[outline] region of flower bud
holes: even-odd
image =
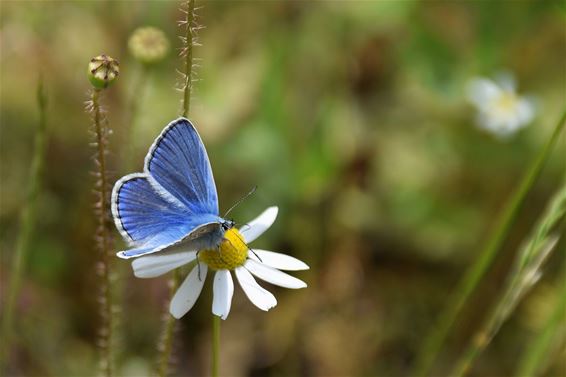
[[[88,78],[95,89],[102,89],[106,88],[113,83],[119,74],[119,62],[111,57],[103,54],[96,57],[92,58],[88,66]]]
[[[134,31],[128,42],[128,46],[131,53],[141,63],[150,65],[159,62],[165,57],[169,50],[169,42],[164,32],[154,27],[141,27]]]

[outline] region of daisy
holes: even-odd
[[[165,252],[139,257],[132,262],[133,274],[139,278],[151,278],[159,276],[196,260],[196,264],[180,286],[171,301],[169,311],[176,318],[181,318],[193,307],[201,292],[209,270],[214,270],[212,313],[225,320],[229,315],[234,288],[232,273],[234,274],[244,292],[251,302],[260,309],[266,311],[276,306],[277,300],[272,294],[257,283],[254,276],[269,283],[287,288],[296,289],[307,287],[306,283],[279,270],[306,270],[310,268],[303,262],[288,255],[257,249],[251,249],[248,245],[266,231],[274,222],[278,213],[278,207],[269,207],[255,219],[239,229],[231,228],[224,233],[224,237],[218,249],[188,250],[182,244],[171,247]]]
[[[470,81],[467,88],[468,99],[475,106],[478,111],[478,117],[477,121],[479,126],[487,130],[500,137],[507,137],[529,124],[533,119],[535,115],[535,106],[532,100],[518,95],[516,91],[516,83],[513,77],[509,74],[502,74],[494,80],[481,77],[475,78]]]

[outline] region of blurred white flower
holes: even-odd
[[[250,249],[248,245],[266,231],[275,221],[278,211],[278,207],[270,207],[256,218],[238,230],[234,228],[228,229],[224,235],[224,239],[218,249],[192,250],[183,245],[177,246],[164,253],[140,257],[134,260],[132,264],[135,276],[141,278],[156,277],[194,261],[198,258],[198,263],[179,287],[170,304],[170,313],[176,318],[181,318],[192,308],[200,294],[209,268],[216,271],[213,284],[213,299],[212,312],[223,319],[227,318],[230,310],[234,287],[231,271],[233,271],[244,292],[251,302],[260,309],[266,311],[276,306],[277,301],[273,295],[258,284],[252,275],[271,284],[293,289],[303,288],[307,286],[304,282],[279,270],[305,270],[309,268],[304,262],[290,256],[265,250]]]
[[[494,80],[481,77],[475,78],[468,83],[467,90],[468,100],[478,109],[478,125],[483,128],[502,138],[508,137],[531,122],[535,115],[535,106],[533,100],[527,97],[519,96],[516,92],[516,83],[512,75],[508,74],[501,74]]]

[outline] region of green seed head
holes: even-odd
[[[95,89],[104,89],[111,85],[119,75],[119,62],[111,57],[103,54],[91,59],[88,66],[88,78]]]
[[[128,42],[128,46],[131,53],[141,63],[150,65],[161,61],[167,54],[169,50],[169,42],[164,32],[154,27],[141,27],[134,31]]]

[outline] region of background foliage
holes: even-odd
[[[193,98],[192,116],[209,150],[223,211],[256,184],[259,192],[234,211],[234,219],[243,223],[271,204],[280,205],[280,218],[256,246],[291,254],[309,263],[311,270],[297,275],[310,286],[299,292],[273,288],[280,304],[267,314],[256,310],[237,288],[231,317],[222,324],[221,373],[232,375],[409,376],[418,349],[452,290],[489,234],[499,209],[517,183],[528,161],[542,146],[566,101],[566,12],[561,1],[524,1],[501,2],[337,1],[206,1],[200,13],[202,47],[194,53],[203,60]],[[17,310],[17,337],[10,360],[10,375],[86,376],[96,374],[97,288],[92,185],[89,121],[83,105],[87,97],[86,65],[91,57],[105,52],[121,61],[121,76],[104,98],[112,130],[110,162],[114,179],[142,167],[143,157],[156,134],[179,113],[181,95],[174,90],[181,62],[174,53],[147,74],[145,90],[132,94],[132,85],[142,69],[127,51],[127,38],[136,27],[150,25],[162,28],[178,48],[178,3],[167,1],[50,1],[42,2],[2,2],[0,17],[1,160],[0,227],[2,257],[0,282],[4,288],[18,231],[18,217],[24,204],[35,129],[38,119],[35,88],[42,72],[49,100],[46,172],[39,200],[38,221]],[[168,294],[166,279],[135,280],[126,261],[117,261],[122,306],[118,362],[121,376],[149,375],[153,367],[163,308]],[[450,367],[496,296],[509,268],[511,258],[564,175],[566,149],[563,137],[532,193],[507,245],[458,323],[436,367],[438,374]],[[546,268],[541,282],[519,307],[474,368],[472,376],[509,375],[559,298],[559,271],[564,268],[564,240]],[[475,75],[492,75],[502,70],[515,72],[520,90],[536,96],[539,109],[535,123],[505,142],[475,128],[473,109],[465,103],[464,83]],[[178,375],[201,375],[208,372],[211,287],[207,285],[195,309],[182,319],[176,350]],[[135,129],[131,127],[129,110],[133,94],[141,101]],[[564,364],[549,360],[548,376],[566,375]],[[564,354],[564,337],[560,348],[553,355]]]

